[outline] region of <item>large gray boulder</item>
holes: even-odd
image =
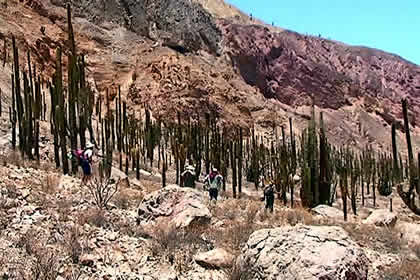
[[[356,280],[367,279],[369,261],[361,248],[349,238],[348,234],[340,227],[318,226],[310,226],[300,225],[295,227],[286,227],[260,230],[253,233],[246,244],[236,262],[236,267],[246,279],[265,279],[269,280],[280,279],[310,280],[321,279],[349,279]]]
[[[362,222],[365,224],[372,224],[378,226],[394,227],[397,221],[397,216],[396,214],[391,212],[387,209],[377,209],[379,210],[375,210]]]
[[[160,218],[170,218],[171,225],[177,227],[186,227],[193,223],[208,223],[211,218],[211,214],[209,210],[203,202],[204,198],[202,192],[189,188],[181,188],[176,185],[169,185],[169,186],[151,193],[147,195],[139,206],[138,211],[138,217],[139,221],[146,220],[152,220]]]
[[[324,218],[328,218],[338,220],[342,220],[343,218],[343,212],[338,209],[337,208],[326,205],[319,205],[315,207],[310,210],[317,216]]]

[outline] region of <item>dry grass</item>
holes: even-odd
[[[363,247],[369,247],[375,249],[376,251],[383,252],[392,253],[396,254],[401,252],[403,248],[403,242],[401,238],[399,233],[395,230],[391,228],[383,227],[376,227],[372,225],[356,224],[348,223],[343,225],[344,229],[345,229],[353,240]]]
[[[231,268],[227,269],[225,269],[225,273],[227,274],[229,280],[252,280],[254,279],[254,275],[253,274],[249,269],[250,268],[244,268],[240,266],[236,265],[233,265]]]
[[[75,226],[71,226],[66,229],[62,245],[65,252],[70,258],[73,264],[78,264],[79,262],[80,257],[82,254],[84,250],[84,241],[84,237],[81,233],[80,229],[76,224]]]
[[[417,244],[413,246],[412,249],[412,250],[420,261],[420,244]]]
[[[198,251],[206,251],[213,248],[210,244],[201,237],[207,228],[204,226],[193,226],[183,229],[178,229],[172,226],[169,226],[165,223],[160,223],[153,228],[151,235],[153,238],[149,244],[149,249],[153,257],[163,259],[175,267],[178,272],[184,272],[190,270],[194,262],[193,257]]]
[[[140,225],[136,225],[136,223],[135,222],[131,223],[128,221],[124,219],[120,219],[112,223],[112,227],[114,231],[118,231],[120,234],[129,236],[131,237],[148,239],[151,238],[150,234]]]
[[[247,200],[229,199],[220,203],[215,207],[211,208],[212,214],[214,218],[223,221],[223,226],[213,229],[208,232],[214,242],[219,246],[226,248],[234,254],[238,254],[241,248],[248,239],[251,234],[258,229],[278,227],[286,225],[295,225],[299,223],[310,225],[320,224],[306,209],[299,207],[292,209],[280,207],[276,208],[272,214],[264,210],[264,202],[256,200]]]
[[[58,277],[60,268],[61,268],[57,251],[47,246],[42,232],[32,229],[22,236],[17,243],[17,246],[23,249],[26,254],[26,258],[21,258],[17,263],[9,263],[9,265],[14,267],[15,275],[14,276],[18,279],[37,279],[54,280]]]
[[[404,258],[401,262],[394,265],[385,271],[383,277],[384,280],[419,280],[420,278],[420,262],[419,260],[415,261],[411,260],[408,260]]]
[[[71,209],[73,205],[73,201],[71,198],[67,199],[63,198],[63,199],[56,200],[56,210],[59,216],[59,218],[58,218],[60,222],[68,222],[70,219],[71,214],[72,210]]]
[[[142,193],[138,191],[129,189],[120,189],[115,195],[112,200],[112,201],[115,205],[117,208],[125,210],[137,207],[144,197]]]
[[[80,213],[77,217],[77,223],[82,226],[86,223],[99,228],[106,228],[108,225],[108,220],[106,216],[105,217],[105,212],[104,210],[96,209],[86,209],[84,213]]]
[[[2,155],[1,158],[1,160],[3,164],[3,166],[15,165],[18,169],[19,168],[24,165],[25,162],[23,158],[22,160],[21,154],[17,151],[12,151],[6,155]]]
[[[41,186],[42,191],[45,193],[52,195],[56,193],[58,186],[60,182],[60,177],[56,174],[48,174],[45,179],[45,181]]]

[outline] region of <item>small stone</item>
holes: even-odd
[[[80,261],[81,265],[91,267],[93,267],[95,263],[96,259],[96,257],[94,255],[90,254],[85,254],[80,257]]]

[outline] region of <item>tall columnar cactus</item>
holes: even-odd
[[[319,204],[331,204],[330,197],[331,199],[331,185],[329,176],[328,172],[329,168],[328,163],[328,147],[324,124],[323,119],[323,114],[321,111],[320,116],[320,131],[319,150],[320,158],[319,163],[320,167],[319,184]]]
[[[402,102],[403,112],[404,123],[406,138],[408,154],[409,164],[410,184],[410,190],[414,189],[418,183],[418,181],[416,171],[414,165],[414,160],[412,147],[411,142],[409,123],[408,115],[407,100],[403,98]]]
[[[56,111],[58,107],[58,103],[56,91],[55,86],[55,82],[56,78],[54,73],[53,79],[54,83],[53,84],[49,83],[48,84],[50,92],[51,111],[50,120],[50,129],[53,135],[54,154],[54,158],[56,166],[56,169],[60,167],[59,143],[59,125]]]
[[[237,185],[237,179],[236,166],[237,168],[236,161],[236,155],[235,151],[236,145],[234,141],[232,139],[230,142],[230,159],[232,171],[232,187],[233,197],[235,198],[237,197],[237,193],[236,189]]]
[[[23,139],[24,134],[23,133],[24,129],[23,125],[24,109],[21,93],[21,83],[20,79],[19,60],[18,48],[16,46],[16,42],[15,37],[12,37],[13,57],[14,65],[13,63],[14,75],[14,92],[16,104],[17,113],[17,117],[19,130],[19,147],[21,151],[22,152],[23,152],[24,146],[24,137]]]
[[[307,130],[303,133],[302,140],[302,145],[303,159],[301,162],[301,169],[304,175],[302,179],[302,183],[301,194],[302,202],[305,207],[313,207],[319,204],[320,199],[319,184],[318,152],[317,137],[316,133],[315,110],[312,106],[312,116]]]
[[[9,109],[9,116],[12,128],[12,149],[15,150],[16,148],[16,124],[17,120],[16,115],[16,109],[15,90],[15,85],[14,74],[11,74],[12,88],[12,105]]]
[[[293,176],[295,174],[296,174],[297,163],[296,146],[295,136],[294,135],[292,123],[292,119],[290,116],[289,120],[290,132],[291,150],[291,157],[292,167],[291,167]]]
[[[394,121],[392,124],[392,129],[391,133],[392,137],[392,142],[393,160],[393,175],[394,179],[396,179],[400,180],[400,174],[398,160],[398,154],[396,140],[396,126]]]
[[[414,165],[414,161],[411,143],[409,127],[408,115],[407,100],[403,98],[402,102],[404,121],[407,144],[408,152],[408,157],[409,157],[407,166],[406,170],[409,171],[409,178],[410,184],[408,192],[403,191],[402,185],[397,186],[397,190],[399,195],[408,208],[413,211],[414,214],[420,215],[420,208],[416,205],[415,200],[414,190],[416,190],[417,194],[420,195],[420,188],[417,168]]]
[[[57,96],[57,102],[58,106],[56,110],[56,114],[58,127],[60,138],[61,153],[63,173],[68,175],[69,171],[67,155],[67,138],[66,140],[67,134],[67,127],[65,115],[66,110],[65,105],[64,94],[63,89],[62,66],[62,53],[61,48],[58,47],[56,55],[56,62],[55,85],[55,93]]]
[[[5,67],[7,59],[7,43],[6,38],[4,38],[4,42],[3,53],[3,68]]]
[[[239,145],[238,154],[238,192],[240,198],[242,191],[242,177],[243,159],[243,130],[241,126],[239,129],[239,142],[238,147]]]
[[[210,130],[210,114],[208,113],[206,113],[206,125],[205,134],[206,132],[205,139],[205,166],[206,174],[209,174],[210,170]]]

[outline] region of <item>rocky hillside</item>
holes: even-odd
[[[319,110],[323,110],[327,126],[327,132],[332,142],[338,144],[350,144],[362,147],[368,144],[382,149],[390,147],[390,124],[395,120],[401,130],[398,134],[400,147],[404,150],[400,99],[405,96],[409,99],[415,146],[420,144],[420,132],[415,115],[420,112],[420,68],[394,55],[363,47],[354,47],[316,37],[306,36],[267,25],[242,13],[234,7],[221,1],[145,1],[116,0],[108,1],[70,1],[53,0],[45,1],[31,0],[2,2],[1,15],[0,39],[6,39],[6,46],[10,47],[10,38],[13,33],[17,37],[20,48],[30,50],[35,56],[46,77],[50,77],[53,69],[52,62],[57,45],[66,46],[66,15],[64,7],[69,1],[74,8],[74,21],[79,51],[86,54],[91,85],[95,87],[98,94],[104,94],[106,89],[116,89],[120,84],[134,111],[140,104],[149,103],[155,115],[165,118],[173,117],[176,111],[181,111],[191,116],[213,111],[224,123],[254,126],[262,131],[271,131],[272,124],[287,125],[287,117],[293,117],[298,131],[305,128],[310,106],[313,100]],[[2,90],[6,92],[11,88],[10,83]],[[41,33],[41,26],[45,27],[45,32]],[[4,56],[2,47],[0,55]]]
[[[287,195],[285,204],[275,198],[274,213],[267,213],[261,200],[262,192],[244,179],[240,198],[232,198],[231,169],[226,181],[226,191],[221,192],[217,203],[210,202],[200,177],[196,189],[182,188],[174,184],[176,175],[173,158],[166,174],[167,186],[162,188],[160,168],[156,162],[140,165],[138,181],[126,162],[128,176],[114,167],[109,180],[102,181],[98,178],[97,161],[103,150],[94,156],[94,179],[85,185],[79,176],[62,175],[53,163],[53,143],[49,118],[40,121],[40,161],[27,161],[10,149],[11,133],[8,109],[11,103],[12,73],[11,37],[15,36],[20,52],[21,69],[26,69],[28,50],[44,80],[42,91],[48,93],[48,82],[54,72],[55,51],[59,47],[63,48],[65,69],[69,50],[65,5],[71,2],[78,51],[86,56],[88,81],[96,96],[115,95],[119,86],[132,114],[138,115],[148,105],[156,118],[173,119],[179,111],[183,117],[198,118],[211,111],[223,125],[255,126],[258,132],[270,136],[272,124],[288,126],[288,118],[293,117],[296,131],[302,131],[307,125],[310,106],[314,101],[318,112],[323,111],[329,140],[337,144],[350,144],[355,147],[370,144],[385,151],[390,148],[390,122],[401,121],[400,97],[409,98],[414,146],[420,145],[420,127],[414,117],[419,111],[419,67],[393,55],[362,47],[352,47],[320,38],[308,37],[267,25],[242,13],[221,0],[111,0],[107,1],[21,0],[0,0],[0,83],[2,113],[0,117],[0,279],[62,279],[106,279],[179,280],[202,279],[232,280],[255,279],[351,279],[355,280],[420,279],[420,219],[403,202],[395,191],[387,197],[369,191],[362,199],[357,185],[357,216],[348,209],[348,220],[343,222],[343,195],[339,189],[332,206],[320,205],[312,209],[303,209],[299,194],[299,177]],[[400,128],[398,148],[404,150],[404,136]],[[94,115],[93,122],[98,128],[98,121]]]

